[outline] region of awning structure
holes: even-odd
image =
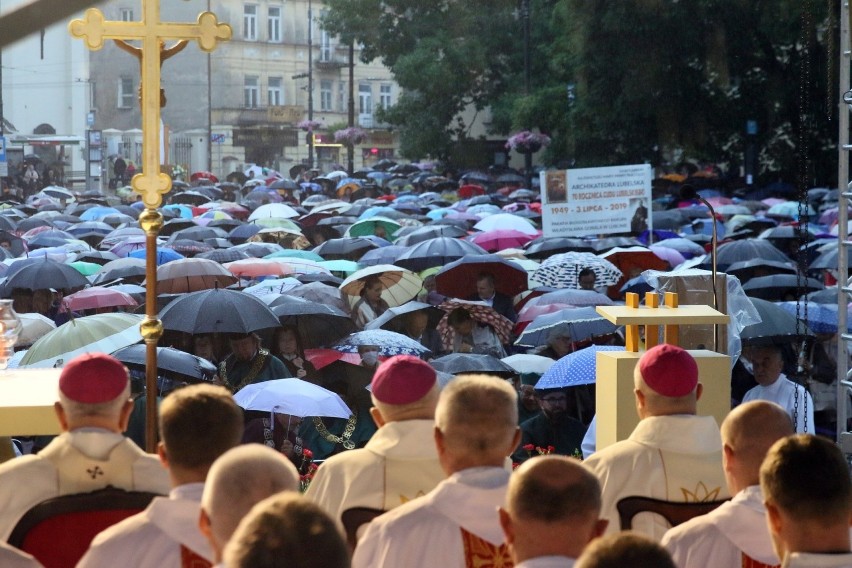
[[[47,146],[72,145],[81,145],[85,141],[83,137],[70,135],[26,135],[16,134],[9,137],[9,143],[14,145]]]

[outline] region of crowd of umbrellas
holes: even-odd
[[[594,382],[594,350],[620,347],[596,345],[620,330],[597,314],[595,306],[622,302],[625,292],[652,290],[644,272],[710,269],[710,229],[715,221],[720,239],[716,260],[719,270],[738,277],[763,320],[743,330],[744,341],[795,340],[804,334],[837,332],[837,288],[825,288],[825,277],[837,268],[837,191],[811,190],[805,203],[776,198],[731,200],[712,190],[700,192],[716,208],[716,220],[702,204],[669,205],[667,194],[654,201],[653,230],[638,235],[595,238],[543,237],[538,192],[518,188],[523,177],[497,179],[478,172],[456,182],[410,166],[387,166],[350,176],[338,171],[301,184],[283,177],[219,183],[212,175],[195,175],[193,185],[178,184],[161,210],[166,219],[156,251],[159,315],[168,336],[260,332],[267,341],[275,327],[295,326],[306,356],[318,370],[337,361],[358,364],[358,345],[379,345],[381,358],[404,353],[427,357],[441,373],[487,372],[505,376],[529,372],[541,374],[542,389]],[[139,329],[146,291],[145,236],[136,219],[143,208],[126,190],[113,197],[91,190],[79,194],[51,185],[22,203],[6,202],[0,206],[1,297],[14,298],[23,326],[13,367],[58,367],[80,352],[101,351],[113,353],[132,368],[144,369],[145,354]],[[462,306],[481,324],[489,324],[511,354],[501,360],[491,355],[452,353],[453,332],[446,315]],[[159,374],[187,381],[209,380],[216,371],[211,363],[170,347],[160,347],[158,357]],[[367,277],[378,277],[388,311],[358,330],[350,314]],[[444,351],[436,354],[405,334],[401,324],[408,313],[423,310],[440,334]],[[475,299],[477,276],[493,274],[497,292],[512,297],[519,317],[515,323]],[[538,355],[556,327],[565,331],[578,350],[557,362]],[[47,290],[56,303],[50,311],[40,310],[26,299]],[[578,273],[590,267],[596,274],[595,290],[578,289]]]

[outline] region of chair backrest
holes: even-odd
[[[616,505],[619,515],[621,530],[630,530],[632,526],[632,520],[639,513],[648,512],[660,515],[673,527],[683,523],[693,518],[710,512],[726,501],[725,500],[701,502],[674,502],[639,496],[622,498]]]
[[[348,544],[351,550],[354,550],[357,544],[358,536],[358,531],[361,526],[370,522],[376,517],[384,513],[385,510],[362,507],[353,507],[342,512],[341,516],[341,520],[345,530]]]
[[[124,491],[110,486],[94,492],[61,496],[44,501],[33,507],[18,521],[9,538],[9,544],[31,554],[46,568],[73,568],[84,554],[95,536],[103,530],[145,509],[156,493]]]

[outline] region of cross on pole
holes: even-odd
[[[155,209],[161,204],[162,196],[171,189],[171,178],[166,174],[160,172],[159,152],[160,95],[161,42],[168,40],[196,40],[203,51],[209,52],[214,50],[218,41],[228,41],[232,33],[229,25],[217,22],[217,16],[211,12],[202,12],[195,23],[160,22],[160,0],[142,0],[142,21],[107,21],[101,11],[93,8],[86,11],[83,19],[76,19],[69,23],[69,31],[73,37],[84,39],[89,50],[98,50],[103,47],[105,39],[133,40],[141,41],[143,158],[142,172],[136,175],[131,182],[133,189],[142,196],[146,208]]]
[[[138,219],[146,235],[146,317],[140,326],[140,332],[146,343],[146,450],[154,453],[157,445],[156,419],[157,413],[157,343],[163,332],[162,322],[157,317],[156,293],[157,247],[156,238],[163,224],[163,216],[156,210],[162,204],[162,196],[171,189],[171,177],[160,171],[159,148],[160,116],[160,69],[163,60],[173,53],[163,49],[167,40],[190,41],[195,40],[203,51],[209,52],[215,49],[217,42],[231,39],[230,25],[218,23],[216,15],[208,11],[201,13],[195,23],[160,22],[160,0],[142,0],[142,20],[137,22],[107,21],[99,9],[88,9],[83,18],[71,21],[68,26],[71,36],[83,39],[90,50],[100,50],[106,39],[126,41],[141,41],[142,45],[139,51],[141,71],[141,104],[143,139],[142,152],[142,171],[131,179],[133,190],[140,195],[146,208]]]

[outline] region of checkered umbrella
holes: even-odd
[[[622,272],[610,262],[591,253],[581,252],[569,252],[555,255],[545,260],[532,276],[535,280],[545,286],[550,286],[556,288],[578,288],[578,274],[585,268],[590,268],[596,273],[596,286],[610,286],[616,284],[622,277]]]
[[[465,308],[471,315],[472,319],[480,323],[489,325],[495,332],[501,343],[505,345],[509,343],[511,336],[513,324],[511,320],[497,313],[494,309],[483,302],[478,302],[453,299],[444,302],[438,307],[447,313],[436,327],[446,348],[451,350],[454,340],[455,332],[447,322],[448,317],[450,312],[457,308]]]

